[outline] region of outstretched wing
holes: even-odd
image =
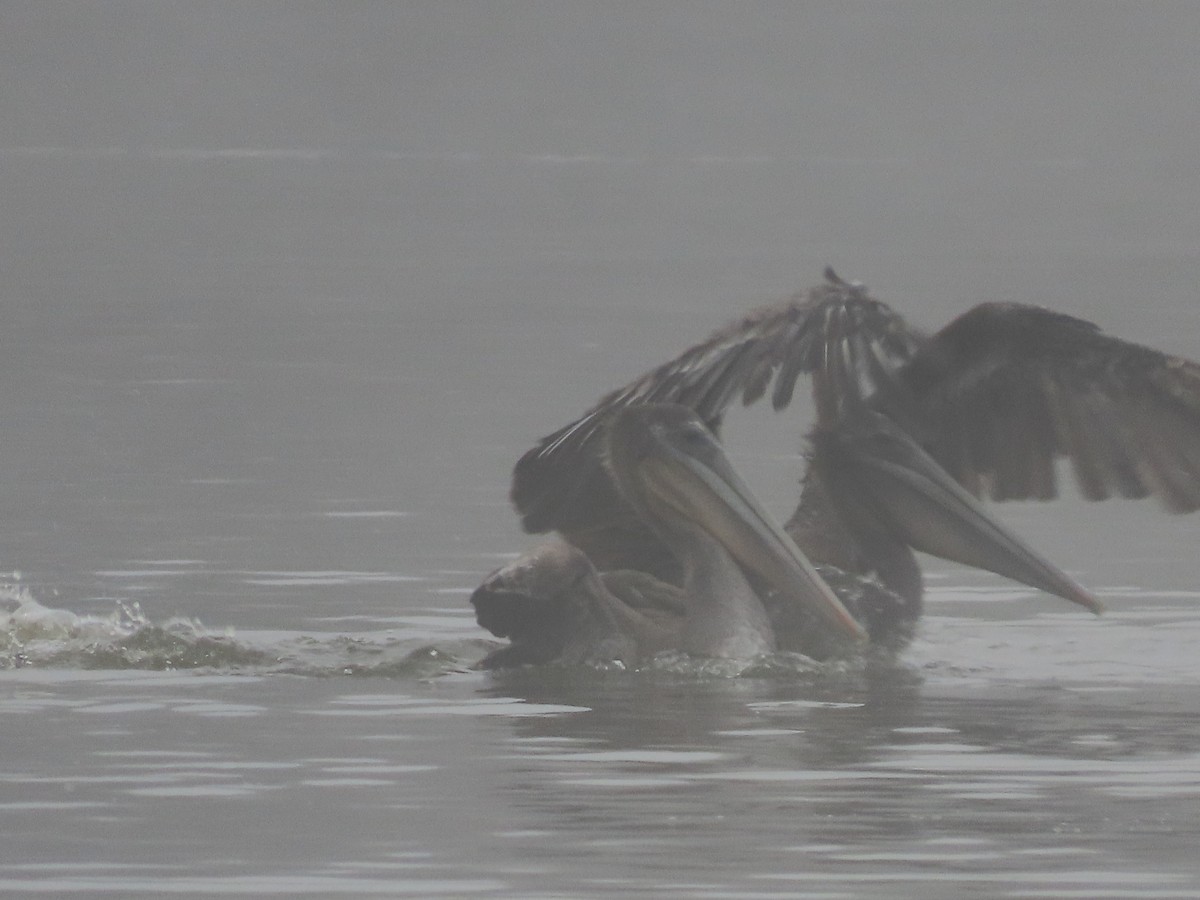
[[[827,269],[827,283],[780,305],[759,309],[713,334],[710,338],[605,397],[579,419],[543,439],[520,459],[515,468],[511,496],[527,532],[560,531],[580,547],[588,541],[580,535],[615,534],[642,539],[646,533],[618,493],[603,462],[603,432],[613,411],[626,406],[654,402],[680,403],[695,411],[717,433],[724,410],[739,397],[744,404],[754,403],[771,388],[771,402],[777,410],[789,404],[799,375],[811,374],[820,417],[835,420],[844,402],[865,398],[893,377],[896,370],[913,356],[922,340],[889,307],[869,296],[861,285],[846,283]]]
[[[1173,512],[1200,509],[1200,365],[1106,335],[1089,322],[1041,308],[1014,304],[983,304],[958,317],[933,336],[871,402],[909,430],[941,465],[973,494],[1000,500],[1056,497],[1055,459],[1063,456],[1070,460],[1082,494],[1090,500],[1155,495]]]
[[[577,420],[539,441],[515,466],[511,496],[527,532],[559,531],[603,568],[608,564],[653,571],[650,561],[661,559],[661,545],[622,499],[604,465],[603,436],[608,418],[620,407],[649,402],[675,402],[692,408],[715,433],[731,402],[753,403],[769,392],[775,410],[790,403],[799,375],[811,375],[820,428],[836,428],[850,407],[865,402],[894,419],[971,493],[997,500],[1056,497],[1055,461],[1069,458],[1085,498],[1158,496],[1172,512],[1200,509],[1200,365],[1103,334],[1089,322],[1041,308],[1014,304],[983,304],[958,317],[930,339],[914,331],[886,305],[827,270],[827,283],[780,305],[758,309],[603,399]]]

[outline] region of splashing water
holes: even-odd
[[[423,643],[411,635],[305,635],[283,632],[235,634],[232,628],[214,632],[192,618],[177,617],[154,623],[136,602],[120,602],[108,615],[83,615],[42,605],[25,586],[0,584],[0,668],[134,669],[164,671],[186,669],[214,669],[229,673],[262,674],[271,672],[310,675],[361,675],[411,677],[430,677],[462,669],[455,652]]]
[[[25,585],[0,585],[0,669],[35,668],[90,670],[213,670],[227,674],[260,675],[274,673],[313,676],[362,676],[426,679],[467,671],[496,643],[477,637],[473,624],[464,616],[453,619],[456,624],[437,633],[412,623],[382,631],[304,634],[300,632],[212,630],[193,618],[175,617],[156,623],[137,602],[117,602],[111,613],[86,615],[43,605]],[[865,663],[861,660],[820,663],[796,653],[780,653],[751,660],[694,659],[680,653],[663,653],[641,666],[629,669],[618,661],[586,667],[593,677],[639,675],[705,680],[739,678],[790,679],[861,674]]]

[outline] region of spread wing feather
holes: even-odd
[[[647,402],[675,402],[691,407],[717,433],[725,410],[738,399],[749,405],[769,393],[775,410],[789,405],[801,374],[811,376],[819,427],[836,428],[848,404],[867,402],[906,430],[973,495],[1000,500],[1056,497],[1056,459],[1069,459],[1082,494],[1089,499],[1156,496],[1173,512],[1200,509],[1200,365],[1103,334],[1089,322],[1038,307],[1013,304],[983,304],[958,317],[931,338],[915,332],[886,305],[827,270],[826,283],[781,305],[758,309],[601,400],[577,420],[546,437],[521,458],[513,473],[512,499],[528,532],[557,530],[599,562],[626,563],[637,546],[650,556],[657,542],[621,498],[604,465],[602,436],[608,419],[617,408]]]
[[[1200,508],[1200,365],[1107,335],[1089,322],[1038,307],[1013,304],[981,304],[938,331],[871,404],[910,426],[928,450],[968,491],[997,500],[1054,498],[1057,494],[1054,461],[1061,456],[1070,460],[1081,493],[1089,499],[1157,496],[1170,511],[1183,512]]]
[[[645,532],[618,493],[604,466],[602,434],[610,415],[623,406],[651,402],[674,402],[691,408],[717,433],[724,411],[740,397],[745,405],[760,399],[773,384],[771,403],[778,410],[790,403],[799,376],[812,374],[819,401],[834,410],[849,397],[873,392],[879,379],[910,359],[921,341],[890,308],[869,296],[861,286],[845,283],[828,271],[827,283],[780,305],[758,309],[713,334],[710,338],[604,398],[577,420],[544,438],[520,459],[514,471],[511,497],[528,532],[559,531],[591,555],[606,555],[595,547],[598,534]]]

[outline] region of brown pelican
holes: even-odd
[[[906,635],[921,608],[922,582],[913,549],[984,568],[1092,608],[1100,606],[1084,589],[989,517],[975,499],[1050,499],[1057,495],[1055,460],[1067,458],[1087,499],[1157,496],[1171,512],[1200,508],[1200,365],[1102,334],[1093,324],[1039,307],[993,303],[977,306],[929,337],[914,330],[860,284],[844,282],[828,269],[825,283],[778,306],[757,310],[603,399],[582,417],[543,439],[522,457],[514,470],[512,500],[529,532],[555,531],[602,572],[635,570],[678,585],[679,563],[626,500],[604,462],[604,434],[618,410],[650,403],[681,403],[718,434],[725,409],[738,398],[749,405],[770,391],[774,408],[787,407],[800,374],[810,374],[817,415],[799,507],[785,527],[804,553],[833,579],[839,569],[859,588],[853,607],[876,639]],[[545,594],[516,603],[505,587],[520,563],[492,574],[472,598],[481,625],[513,640],[512,662],[538,642],[532,623],[553,620],[560,605]],[[796,607],[776,607],[763,591],[780,646],[810,649],[801,624],[788,619]]]
[[[748,659],[776,650],[775,632],[758,592],[746,577],[749,572],[771,591],[772,601],[836,640],[855,642],[866,638],[866,633],[779,525],[767,514],[730,465],[719,443],[693,412],[675,403],[628,406],[614,412],[603,437],[607,468],[622,497],[666,549],[681,573],[678,585],[662,581],[647,573],[627,570],[599,573],[583,552],[561,541],[549,543],[502,578],[505,591],[519,596],[554,597],[559,603],[553,657],[568,662],[615,659],[632,665],[663,650],[678,650],[693,656]],[[493,604],[483,606],[483,614],[495,606],[496,584],[492,587]],[[556,617],[542,617],[541,627]]]

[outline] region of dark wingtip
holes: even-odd
[[[830,284],[838,286],[845,286],[846,282],[839,277],[831,265],[827,265],[824,269],[823,276]]]

